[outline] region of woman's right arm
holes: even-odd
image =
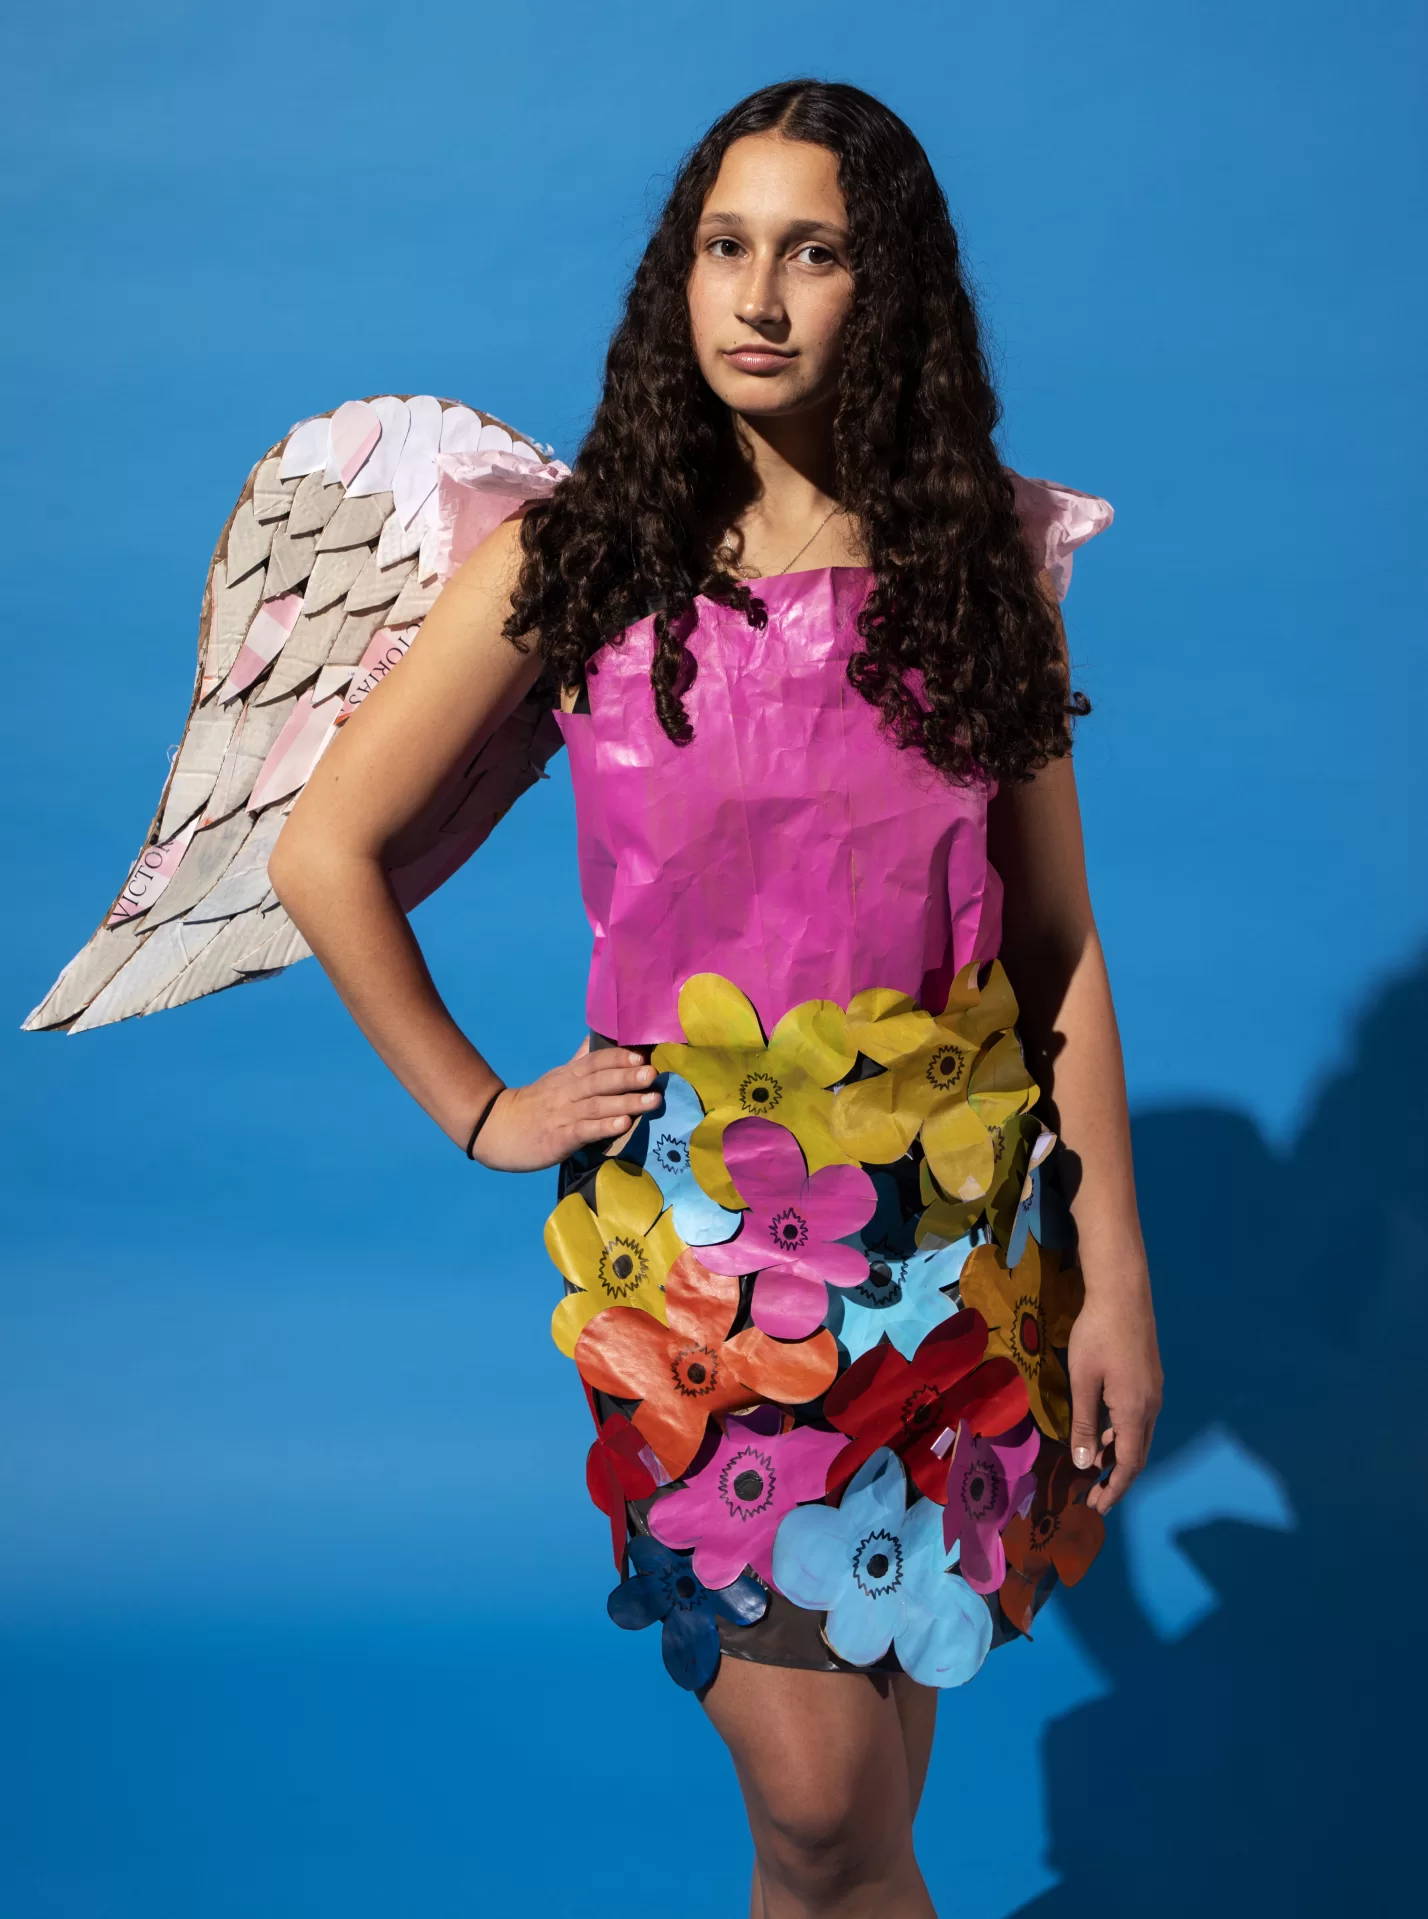
[[[395,1075],[444,1131],[464,1149],[478,1118],[496,1096],[476,1142],[475,1157],[502,1170],[531,1170],[556,1163],[581,1144],[617,1136],[658,1100],[648,1089],[655,1074],[637,1055],[614,1049],[580,1054],[526,1087],[504,1089],[498,1075],[458,1027],[440,998],[387,874],[387,852],[421,815],[451,771],[483,744],[530,690],[540,670],[538,653],[523,654],[502,634],[520,562],[519,522],[507,522],[488,537],[447,585],[423,624],[419,642],[354,712],[319,762],[277,842],[269,863],[270,882],[363,1032]]]

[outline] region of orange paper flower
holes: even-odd
[[[801,1342],[781,1342],[751,1326],[732,1339],[727,1337],[740,1303],[739,1279],[707,1271],[693,1250],[685,1249],[669,1268],[665,1298],[668,1326],[642,1310],[613,1306],[593,1317],[579,1335],[573,1356],[586,1383],[615,1397],[642,1401],[632,1419],[672,1479],[683,1475],[705,1436],[708,1418],[768,1400],[791,1406],[817,1397],[833,1382],[839,1364],[836,1343],[826,1329]]]

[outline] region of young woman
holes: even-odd
[[[931,1914],[911,1841],[941,1687],[970,1676],[990,1645],[1023,1630],[1056,1578],[1080,1576],[1111,1508],[1141,1469],[1159,1403],[1160,1375],[1111,995],[1089,903],[1070,750],[1072,693],[1052,568],[1079,536],[1067,516],[1100,504],[1007,473],[992,442],[998,413],[943,196],[920,145],[894,114],[855,88],[798,81],[763,90],[724,115],[686,161],[635,277],[594,422],[568,481],[490,535],[444,589],[414,649],[357,712],[317,767],[271,857],[271,881],[374,1047],[450,1138],[492,1169],[563,1169],[546,1241],[567,1282],[553,1330],[580,1370],[599,1424],[590,1480],[636,1570],[611,1599],[619,1624],[664,1620],[666,1663],[698,1693],[736,1764],[755,1844],[754,1915]],[[458,761],[541,688],[560,709],[576,785],[583,881],[596,939],[587,1045],[529,1085],[509,1086],[445,1010],[386,875],[387,854]]]

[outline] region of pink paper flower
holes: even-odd
[[[964,1419],[959,1422],[949,1468],[943,1524],[944,1545],[949,1549],[960,1539],[960,1570],[970,1589],[985,1595],[1000,1589],[1007,1571],[1002,1532],[1014,1514],[1026,1512],[1037,1485],[1034,1470],[1041,1439],[1034,1421],[1028,1417],[1009,1431],[997,1436],[973,1435]]]
[[[781,1434],[778,1409],[760,1408],[748,1415],[730,1415],[713,1458],[680,1489],[661,1498],[649,1509],[649,1527],[654,1536],[668,1546],[694,1548],[693,1572],[705,1586],[715,1589],[729,1586],[749,1566],[766,1583],[772,1583],[771,1559],[775,1535],[782,1518],[800,1502],[822,1499],[829,1463],[846,1442],[843,1435],[805,1426]]]
[[[824,1284],[844,1287],[860,1285],[868,1273],[867,1256],[840,1241],[866,1224],[876,1208],[877,1194],[869,1175],[860,1166],[834,1165],[809,1175],[798,1141],[786,1128],[765,1119],[749,1118],[729,1124],[722,1139],[726,1169],[746,1207],[741,1230],[732,1240],[699,1248],[699,1258],[711,1271],[741,1275],[758,1273],[751,1309],[752,1320],[763,1332],[785,1339],[802,1339],[821,1326],[828,1307]]]

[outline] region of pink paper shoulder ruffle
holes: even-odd
[[[1008,469],[1013,481],[1016,508],[1024,539],[1039,570],[1049,572],[1059,599],[1064,600],[1071,582],[1073,552],[1111,525],[1115,512],[1107,500],[1045,480],[1023,476]]]
[[[430,569],[443,584],[497,526],[530,501],[547,498],[570,471],[560,460],[540,461],[520,452],[484,449],[473,452],[442,452],[436,458],[437,477],[435,527],[428,546],[423,549],[423,575]]]

